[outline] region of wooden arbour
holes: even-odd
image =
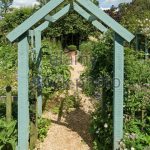
[[[114,73],[113,94],[114,92],[113,101],[113,138],[114,144],[113,149],[115,150],[119,147],[119,142],[123,137],[123,109],[124,89],[123,85],[124,79],[124,51],[123,42],[125,41],[130,42],[135,36],[132,34],[113,19],[89,0],[79,0],[73,1],[62,9],[52,16],[48,15],[54,9],[66,0],[50,0],[49,2],[27,19],[21,24],[12,31],[7,36],[10,42],[18,42],[18,143],[17,150],[28,150],[29,130],[29,40],[35,47],[36,54],[37,58],[37,61],[41,61],[40,55],[41,47],[41,33],[50,25],[68,13],[71,8],[78,13],[84,18],[89,21],[99,30],[104,33],[110,28],[115,32],[114,41]],[[42,112],[42,95],[41,91],[38,95],[38,115],[41,116]],[[37,23],[43,20],[45,21],[33,30],[30,29]],[[39,64],[38,68],[40,73],[41,65]],[[40,81],[42,82],[42,77]],[[42,86],[39,87],[42,88]]]

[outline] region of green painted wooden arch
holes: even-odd
[[[124,49],[123,44],[124,40],[130,42],[135,36],[127,30],[118,23],[104,12],[104,11],[100,9],[89,0],[76,0],[76,2],[71,3],[67,5],[62,9],[52,16],[48,15],[54,9],[66,0],[50,0],[48,3],[36,12],[30,17],[8,34],[7,37],[10,41],[10,42],[19,41],[18,46],[18,150],[28,150],[29,130],[29,82],[29,47],[28,36],[31,36],[31,42],[35,47],[36,53],[38,57],[41,50],[41,32],[47,28],[50,24],[55,22],[70,11],[71,8],[78,13],[84,18],[92,23],[92,25],[102,32],[106,32],[110,28],[115,32],[114,43],[114,77],[113,90],[114,94],[113,98],[114,106],[114,116],[113,120],[114,124],[113,136],[114,144],[113,148],[114,150],[118,149],[119,144],[117,143],[123,138],[123,102],[124,96],[123,97],[124,66]],[[42,98],[39,94],[38,101],[38,112],[40,116],[42,112]],[[36,28],[30,32],[31,27],[43,19],[43,23]],[[40,71],[40,62],[38,68]],[[118,81],[114,79],[119,79],[119,84]],[[30,34],[24,34],[28,32]]]
[[[100,9],[94,4],[89,0],[77,0],[77,3],[73,3],[73,9],[77,12],[87,20],[89,20],[89,19],[91,15],[86,11],[88,11],[93,14],[94,18],[95,16],[96,18],[92,23],[95,27],[99,29],[100,31],[104,32],[108,31],[106,30],[108,29],[97,20],[101,20],[106,26],[110,28],[114,31],[124,39],[129,42],[134,38],[134,35],[127,30],[118,23],[108,15],[102,10]],[[30,17],[17,27],[11,32],[7,35],[7,38],[12,42],[19,38],[20,37],[34,25],[38,22],[44,18],[47,20],[47,19],[53,22],[59,18],[60,18],[60,16],[64,15],[70,10],[70,6],[69,5],[60,11],[62,12],[54,15],[56,16],[52,17],[49,17],[47,16],[49,12],[50,12],[54,9],[59,5],[65,1],[63,0],[50,0],[50,1],[35,13]],[[79,4],[83,7],[81,7],[77,4]],[[85,9],[87,10],[84,10]]]

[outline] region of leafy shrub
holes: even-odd
[[[124,146],[129,149],[134,148],[138,150],[142,150],[149,146],[150,141],[149,140],[150,133],[149,131],[150,127],[149,123],[150,111],[149,112],[150,100],[149,102],[150,97],[149,92],[150,78],[149,74],[150,70],[149,63],[150,65],[150,60],[144,60],[144,54],[140,52],[136,52],[132,49],[126,48],[125,51],[125,85],[124,83],[125,90],[124,97],[125,95],[124,108],[124,138],[120,145],[120,147]],[[104,38],[101,42],[94,44],[93,50],[91,48],[91,53],[90,60],[91,64],[87,65],[87,68],[81,78],[84,84],[82,85],[85,93],[91,96],[95,96],[96,93],[101,93],[98,98],[101,102],[100,106],[98,106],[97,110],[93,113],[91,125],[91,132],[93,136],[94,140],[94,147],[96,150],[101,149],[112,149],[113,139],[112,133],[113,129],[112,119],[113,117],[113,93],[112,89],[113,67],[113,42],[111,36],[108,36],[108,38]],[[107,84],[102,83],[94,79],[102,79],[99,77],[106,77],[103,79],[110,79],[110,86],[106,86]],[[131,135],[135,135],[138,137],[133,140],[127,137],[126,134]],[[89,76],[90,78],[90,83],[89,80]]]
[[[5,103],[0,102],[0,116],[1,118],[5,117],[6,111],[6,107]]]
[[[56,106],[52,108],[51,111],[55,114],[59,114],[59,106]]]
[[[70,45],[66,48],[70,51],[77,51],[77,46],[73,45]]]
[[[80,102],[81,98],[78,96],[72,95],[68,95],[68,90],[65,94],[65,97],[64,98],[60,98],[59,103],[57,101],[57,103],[55,102],[54,106],[51,108],[52,112],[59,115],[61,117],[63,114],[68,113],[74,108],[76,109],[80,107]]]
[[[99,106],[99,108],[98,106],[96,110],[92,115],[92,119],[91,123],[90,132],[91,134],[94,139],[94,144],[93,142],[94,146],[93,149],[96,150],[101,150],[112,149],[113,140],[112,139],[113,130],[112,123],[112,116],[111,112],[105,112],[109,114],[104,115],[106,116],[104,118],[103,110],[101,106]]]
[[[6,36],[8,33],[9,32],[15,28],[31,15],[32,15],[35,10],[36,9],[30,8],[22,8],[18,9],[14,9],[11,13],[7,13],[5,14],[4,19],[3,18],[0,22],[0,39],[1,43],[7,43]]]
[[[81,43],[80,47],[79,48],[80,52],[79,57],[79,62],[83,64],[84,65],[88,65],[89,62],[90,64],[90,57],[92,52],[93,46],[94,48],[94,43],[91,41],[87,41],[89,42],[85,42]]]
[[[66,96],[64,100],[64,109],[67,111],[69,111],[70,108],[79,108],[80,104],[80,98],[73,95],[66,95]]]
[[[54,93],[55,91],[67,89],[68,87],[68,83],[70,79],[70,68],[68,65],[69,60],[68,60],[67,56],[65,56],[64,52],[61,50],[59,45],[58,44],[47,41],[43,42],[43,47],[47,47],[45,48],[43,48],[43,63],[42,68],[43,86],[43,93],[45,96]]]
[[[17,51],[15,46],[11,45],[7,45],[3,44],[5,45],[0,46],[0,95],[5,95],[5,90],[6,92],[5,88],[6,86],[11,85],[13,88],[13,94],[16,94],[17,86],[16,70],[17,66]]]
[[[149,98],[150,100],[150,96],[148,93],[150,92],[149,88],[150,82],[150,75],[149,77],[150,68],[149,66],[150,60],[143,60],[144,53],[138,52],[138,53],[130,49],[126,49],[125,54],[126,54],[125,61],[125,87],[124,116],[124,136],[123,143],[125,144],[126,148],[129,148],[133,147],[138,150],[142,150],[146,148],[148,146],[150,146],[150,140],[149,135],[150,137],[150,130],[149,132],[150,126],[149,121],[150,113],[149,109],[150,103]]]
[[[130,121],[125,123],[124,125],[125,135],[124,133],[124,138],[120,144],[120,147],[130,149],[131,147],[136,149],[138,150],[142,150],[149,146],[150,146],[150,132],[148,131],[144,131],[145,129],[143,128],[142,130],[143,125],[142,121],[141,121],[137,119],[132,119],[134,120],[130,120]],[[145,130],[149,130],[149,127],[150,129],[149,124],[146,124],[148,128]],[[149,119],[149,122],[148,123],[149,123],[150,121]]]
[[[17,125],[16,121],[12,121],[8,123],[9,122],[6,122],[4,118],[2,119],[0,119],[0,149],[6,150],[10,149],[8,150],[14,150],[16,149],[17,139],[17,132],[16,127],[17,129]]]
[[[51,121],[49,119],[41,118],[39,119],[38,120],[38,136],[39,140],[43,142],[45,137],[47,136],[47,134],[50,124],[51,126]]]
[[[113,52],[111,48],[113,45],[113,43],[111,35],[108,34],[108,38],[104,37],[104,40],[100,40],[102,41],[98,43],[93,43],[93,45],[91,47],[90,57],[88,60],[87,66],[86,70],[81,76],[83,91],[90,96],[96,96],[96,93],[100,92],[102,88],[103,85],[105,85],[105,83],[101,83],[101,79],[105,78],[112,79],[112,73],[113,67],[112,63],[113,61],[113,57],[112,59]],[[107,90],[110,90],[110,87],[108,87]],[[82,52],[85,53],[86,55],[86,52]]]

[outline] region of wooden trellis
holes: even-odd
[[[70,9],[72,9],[78,13],[87,20],[92,23],[92,25],[102,32],[105,32],[110,28],[115,32],[114,41],[114,90],[113,88],[114,96],[113,100],[114,105],[113,112],[114,112],[113,125],[113,129],[114,129],[113,133],[114,145],[113,149],[116,150],[118,147],[118,143],[123,137],[123,109],[124,89],[123,85],[124,79],[124,49],[123,44],[124,40],[130,42],[135,36],[132,34],[123,27],[109,16],[102,10],[100,9],[94,4],[89,0],[77,0],[74,2],[69,4],[52,16],[48,15],[49,13],[62,3],[65,1],[63,0],[51,0],[35,13],[6,36],[12,42],[18,42],[18,143],[17,150],[28,150],[29,130],[29,43],[35,46],[36,54],[36,59],[39,63],[38,67],[39,73],[38,77],[40,78],[40,85],[42,84],[42,77],[40,76],[41,64],[41,59],[42,59],[40,54],[42,49],[41,48],[41,34],[43,30],[69,12]],[[38,91],[38,115],[41,116],[42,112],[42,87],[43,86],[39,86]],[[30,29],[41,20],[45,21],[39,26],[33,30]]]

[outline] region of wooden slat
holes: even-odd
[[[42,66],[41,62],[42,58],[41,52],[42,54],[41,49],[41,31],[35,30],[35,42],[36,56],[37,63],[35,64],[37,64],[38,74],[37,79],[38,77],[38,85],[37,94],[37,98],[38,106],[37,104],[38,110],[38,116],[41,116],[42,114],[42,83],[41,68],[41,64]]]
[[[41,45],[41,32],[45,30],[48,26],[49,25],[49,21],[46,21],[40,25],[36,28],[34,29],[35,41],[36,57],[37,62],[38,66],[37,65],[38,69],[38,74],[39,82],[40,82],[38,87],[37,96],[37,103],[38,103],[37,105],[38,109],[37,107],[38,111],[38,116],[41,116],[42,114],[42,77],[40,71],[41,73],[41,64],[42,66],[41,61],[42,60],[41,56],[42,58],[41,53],[42,53],[41,50],[42,52]]]
[[[114,131],[113,134],[114,146],[114,150],[118,149],[119,147],[119,142],[123,137],[123,109],[124,91],[123,83],[124,81],[124,51],[123,42],[123,38],[121,37],[117,34],[115,34],[115,42],[114,59],[114,88],[113,93],[114,91],[113,104],[114,109],[113,112],[114,112],[113,116],[113,122],[114,128],[113,126]]]
[[[35,27],[34,31],[42,31],[46,29],[49,25],[49,21],[46,21],[44,22],[36,28]]]
[[[45,20],[52,22],[55,22],[63,16],[69,12],[70,8],[70,4],[69,4],[66,6],[55,14],[55,15],[52,16],[48,15],[45,17]]]
[[[29,94],[28,96],[29,90],[28,92],[29,88],[28,82],[29,78],[29,56],[28,56],[29,51],[29,47],[27,37],[23,37],[18,44],[18,150],[28,150],[29,131]]]

